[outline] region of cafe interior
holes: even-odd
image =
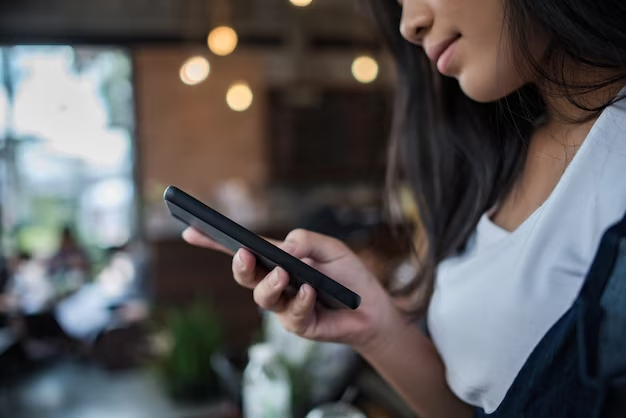
[[[406,250],[391,223],[385,195],[385,171],[394,100],[395,70],[364,0],[23,0],[0,3],[0,418],[98,418],[365,417],[414,417],[412,412],[376,372],[347,346],[310,342],[285,332],[272,315],[255,305],[251,293],[233,281],[230,256],[187,244],[180,235],[185,226],[169,214],[162,193],[172,184],[264,238],[282,239],[292,229],[303,228],[339,238],[348,244],[381,281],[401,280],[407,273]],[[252,348],[262,345],[275,351],[281,382],[252,387]],[[283,388],[288,412],[255,412],[245,404],[253,397],[278,405]]]

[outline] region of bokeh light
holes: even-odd
[[[247,110],[251,105],[253,101],[253,94],[248,84],[244,82],[236,82],[229,88],[226,99],[228,105],[232,110],[240,112]]]
[[[309,6],[312,2],[314,0],[289,0],[292,5],[299,7],[304,7]]]
[[[207,59],[201,56],[197,56],[190,58],[181,66],[180,73],[180,78],[186,85],[195,85],[205,81],[210,72],[210,65]]]
[[[211,31],[208,37],[208,46],[213,53],[219,56],[225,56],[231,54],[236,49],[238,42],[238,35],[233,28],[226,26],[220,26]]]
[[[374,81],[378,76],[379,70],[379,66],[376,60],[371,57],[367,56],[360,56],[353,61],[352,68],[352,74],[356,80],[362,83],[370,83]]]

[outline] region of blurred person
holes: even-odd
[[[108,265],[96,276],[94,281],[83,286],[76,292],[59,303],[55,310],[55,314],[64,332],[73,338],[82,341],[86,344],[92,344],[99,335],[109,327],[142,321],[147,318],[147,308],[136,288],[138,278],[137,269],[133,258],[127,246],[122,246],[108,249],[109,259]]]
[[[70,226],[64,226],[61,232],[59,246],[56,252],[49,261],[48,268],[48,273],[56,287],[57,293],[61,296],[72,293],[80,288],[89,278],[91,271],[91,264],[86,252],[80,245]]]
[[[388,380],[421,417],[497,417],[570,418],[626,414],[617,378],[625,363],[626,327],[626,276],[626,253],[618,247],[626,235],[626,168],[626,30],[626,9],[622,0],[370,0],[390,44],[399,70],[397,125],[390,159],[391,192],[397,192],[401,183],[409,185],[417,210],[412,231],[416,274],[391,296],[346,244],[339,240],[304,230],[292,231],[278,246],[359,294],[363,300],[358,310],[327,310],[315,305],[315,291],[305,283],[292,299],[283,293],[290,278],[280,267],[266,275],[257,270],[254,256],[243,248],[234,255],[233,270],[236,282],[253,290],[254,301],[266,310],[273,311],[286,329],[308,339],[343,343],[352,346]],[[190,228],[183,235],[190,243],[224,251],[219,245]],[[417,314],[427,314],[428,335],[412,323]]]
[[[9,279],[6,291],[8,310],[17,313],[28,315],[36,315],[51,309],[55,299],[55,294],[54,289],[48,278],[44,264],[40,261],[33,258],[30,253],[23,251],[13,258],[9,270]]]
[[[56,302],[56,292],[47,274],[45,263],[32,257],[29,252],[21,252],[11,261],[9,272],[10,276],[2,307],[10,318],[11,327],[25,338],[25,347],[26,353],[31,359],[36,360],[52,357],[64,351],[67,346],[68,341],[67,337],[59,326],[54,314],[54,306]]]

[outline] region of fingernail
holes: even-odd
[[[298,295],[300,299],[304,299],[306,296],[307,290],[305,285],[302,285],[300,288],[299,293]]]
[[[278,269],[275,269],[269,278],[269,282],[272,287],[276,287],[279,283],[279,276]]]

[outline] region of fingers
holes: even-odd
[[[313,288],[306,283],[301,286],[296,295],[292,297],[290,293],[288,273],[278,266],[264,277],[260,277],[254,255],[244,249],[240,249],[233,258],[233,271],[236,281],[242,286],[253,290],[254,301],[263,309],[277,313],[284,327],[290,332],[308,338],[313,338],[315,327],[311,326],[315,323],[315,308],[316,294]]]
[[[263,309],[274,312],[278,314],[281,322],[288,331],[298,335],[310,338],[314,331],[312,325],[315,321],[315,307],[316,295],[314,289],[307,284],[303,284],[297,293],[292,297],[287,296],[288,290],[289,276],[282,268],[276,268],[262,280],[257,285],[254,289],[254,300]]]
[[[240,249],[233,258],[232,266],[233,276],[237,283],[246,288],[253,289],[259,284],[266,272],[267,271],[257,268],[256,261],[256,257],[249,251],[244,249]]]
[[[185,229],[182,235],[183,239],[189,243],[196,246],[203,247],[211,249],[225,253],[229,255],[233,255],[233,252],[205,235],[196,229],[190,227]]]
[[[278,313],[281,322],[288,331],[307,338],[316,338],[316,322],[317,314],[315,305],[316,293],[314,289],[307,284],[302,285],[293,297],[289,285],[289,275],[281,268],[277,268],[265,276],[262,268],[257,267],[256,257],[249,251],[241,248],[233,257],[232,271],[235,279],[238,284],[253,291],[254,299],[257,304],[264,309]],[[344,256],[350,251],[338,240],[303,230],[298,229],[291,232],[286,238],[284,242],[269,241],[286,252],[308,264],[313,266],[318,263],[327,263]],[[183,238],[191,244],[216,250],[229,254],[233,253],[194,228],[187,228],[183,234]]]
[[[314,338],[315,322],[315,305],[316,295],[314,289],[307,284],[303,284],[300,288],[296,296],[288,301],[283,311],[279,316],[281,322],[285,329],[292,333],[308,338]]]
[[[338,240],[322,235],[301,229],[296,229],[288,234],[283,243],[279,245],[281,249],[289,253],[293,256],[300,259],[307,258],[311,258],[322,263],[327,263],[342,257],[348,251],[346,246]]]
[[[281,312],[284,308],[286,304],[286,296],[284,296],[284,292],[289,282],[289,276],[282,268],[276,268],[266,276],[254,289],[254,299],[257,304],[264,309],[276,312]]]

